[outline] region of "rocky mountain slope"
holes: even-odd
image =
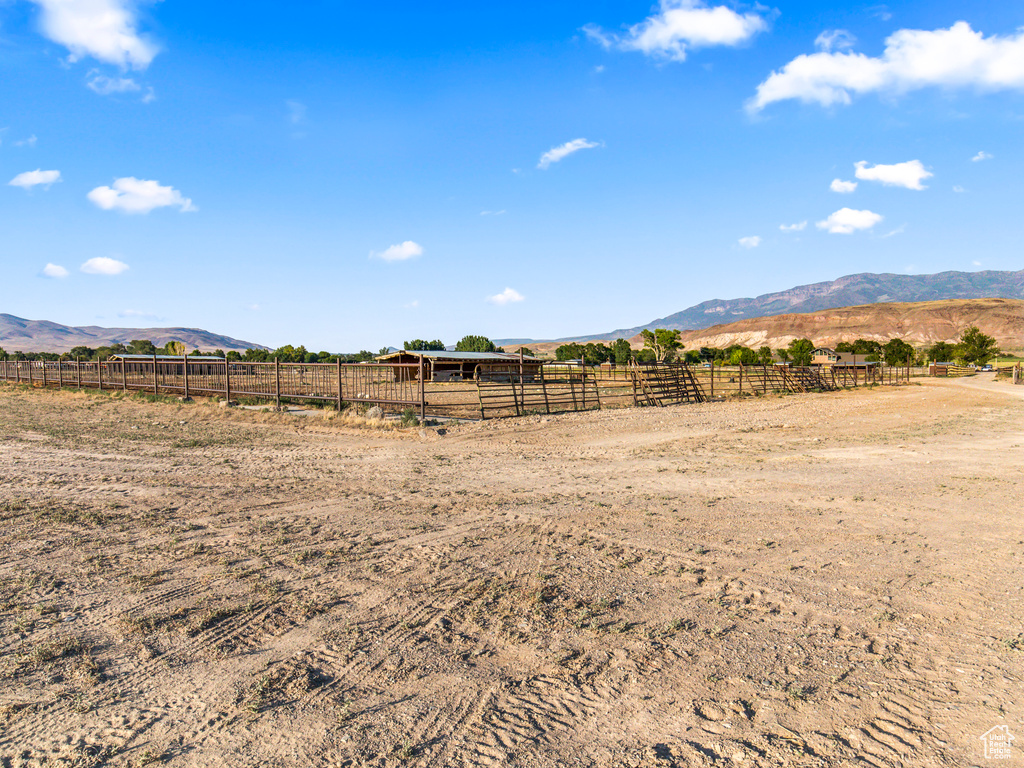
[[[17,351],[66,353],[76,346],[98,347],[118,343],[126,344],[135,339],[148,339],[158,346],[163,346],[169,341],[181,341],[190,349],[209,351],[216,349],[241,351],[250,348],[267,349],[261,345],[196,328],[105,328],[96,326],[74,327],[47,321],[32,321],[6,314],[0,314],[0,346],[9,352]]]

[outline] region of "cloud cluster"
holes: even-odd
[[[51,263],[47,263],[42,270],[42,275],[49,278],[59,279],[68,277],[69,271],[62,266]]]
[[[584,138],[579,138],[567,142],[559,146],[553,148],[543,154],[538,163],[537,168],[546,170],[551,164],[556,163],[568,156],[583,149],[593,148],[599,146],[599,142],[591,142]]]
[[[89,89],[100,95],[109,95],[117,93],[137,92],[141,90],[142,86],[133,79],[124,77],[114,78],[97,74],[88,79],[86,84]]]
[[[927,188],[920,183],[925,179],[934,176],[931,172],[927,171],[919,160],[913,160],[889,165],[879,164],[869,167],[866,161],[855,162],[855,174],[858,179],[876,181],[888,186],[897,186],[915,190],[923,190]]]
[[[983,151],[979,151],[976,155],[971,158],[972,162],[979,162],[993,158],[993,155],[987,152]]]
[[[797,223],[786,225],[788,224],[783,224],[779,226],[779,229],[784,232],[788,232],[803,231],[809,223],[805,220]]]
[[[850,103],[853,95],[874,92],[903,93],[928,87],[962,88],[973,87],[982,90],[1024,89],[1024,29],[1013,35],[985,37],[961,20],[948,29],[928,30],[899,30],[888,38],[882,56],[872,57],[863,54],[825,49],[817,53],[800,55],[772,74],[758,86],[755,96],[748,102],[748,110],[756,112],[775,102],[792,99],[827,106]]]
[[[748,249],[752,249],[758,247],[761,243],[763,239],[759,236],[740,237],[738,242],[741,247]]]
[[[158,48],[138,34],[136,8],[132,0],[31,0],[42,9],[41,26],[43,34],[49,39],[66,47],[71,53],[71,60],[77,60],[86,56],[127,69],[145,69],[156,55]]]
[[[845,207],[830,215],[827,219],[815,223],[818,228],[833,234],[851,234],[855,231],[870,229],[883,220],[884,217],[869,210],[856,210]]]
[[[844,194],[852,193],[857,189],[858,183],[851,181],[846,181],[836,178],[830,183],[830,189],[834,192]]]
[[[47,188],[54,183],[61,181],[61,173],[57,170],[49,170],[45,171],[38,169],[34,171],[24,172],[16,175],[7,185],[19,187],[28,190],[36,186],[41,186]]]
[[[129,265],[121,261],[107,257],[95,257],[88,260],[81,265],[80,270],[84,273],[90,274],[111,276],[120,274],[129,269]]]
[[[766,30],[768,25],[764,18],[756,13],[741,14],[725,6],[710,7],[699,0],[661,0],[658,12],[630,28],[622,35],[609,33],[594,25],[584,27],[585,34],[607,48],[616,47],[623,50],[639,51],[647,55],[677,61],[684,61],[690,48],[717,46],[735,46],[747,41],[759,32]]]
[[[389,247],[381,252],[371,252],[371,257],[379,258],[385,261],[404,261],[422,255],[424,251],[423,247],[417,243],[410,240]]]
[[[515,290],[507,286],[504,291],[498,294],[488,297],[487,301],[494,304],[501,305],[523,301],[525,297]]]
[[[101,209],[108,210],[118,210],[129,214],[147,213],[157,208],[166,207],[177,207],[183,212],[198,211],[190,199],[186,198],[177,190],[170,186],[161,186],[158,181],[138,179],[134,177],[123,177],[115,180],[112,186],[101,186],[91,190],[86,197]]]

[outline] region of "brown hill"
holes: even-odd
[[[0,314],[0,347],[10,351],[68,353],[75,345],[95,348],[116,343],[128,344],[132,339],[148,339],[158,346],[163,346],[169,341],[180,341],[190,348],[211,351],[216,349],[244,351],[249,348],[268,349],[264,346],[195,328],[107,328],[95,326],[76,327],[63,325],[49,321],[33,321],[7,314]]]
[[[797,338],[810,338],[816,345],[829,346],[861,338],[884,343],[893,338],[899,338],[914,346],[926,346],[941,341],[956,342],[965,328],[976,326],[996,339],[1001,349],[1018,350],[1024,347],[1024,300],[991,298],[863,305],[799,314],[789,314],[745,320],[682,333],[684,344],[689,349],[705,346],[722,347],[738,344],[754,348],[766,345],[775,348],[784,347]]]
[[[766,345],[774,349],[787,346],[793,339],[810,338],[816,345],[829,346],[862,338],[884,343],[892,338],[899,338],[916,347],[931,345],[939,341],[956,342],[963,330],[973,325],[995,338],[1001,350],[1016,351],[1024,349],[1024,300],[987,298],[862,305],[797,314],[787,314],[743,320],[702,329],[682,332],[682,339],[686,349],[696,349],[703,346],[723,348],[737,343],[756,349]],[[535,342],[527,345],[537,353],[554,355],[554,350],[564,342]],[[629,339],[634,348],[642,347],[642,338],[638,334]]]

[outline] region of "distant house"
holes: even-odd
[[[377,362],[394,364],[395,381],[414,380],[418,379],[419,361],[423,357],[424,381],[451,381],[474,380],[479,365],[484,370],[517,370],[521,359],[518,354],[494,352],[490,353],[446,351],[398,351],[376,357]],[[530,356],[522,357],[523,373],[529,376],[535,376],[543,363],[541,359]]]
[[[867,361],[867,355],[842,352],[838,352],[829,348],[821,347],[814,350],[812,354],[811,365],[823,368],[832,368],[865,370],[880,365],[875,361]]]

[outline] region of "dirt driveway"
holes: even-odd
[[[1024,514],[1024,387],[973,379],[830,394],[775,397],[662,409],[634,409],[468,424],[437,431],[355,429],[323,420],[84,394],[0,389],[0,766],[347,766],[966,766],[986,764],[982,734],[1004,726],[1024,747]],[[1024,765],[1020,746],[1002,765]]]

